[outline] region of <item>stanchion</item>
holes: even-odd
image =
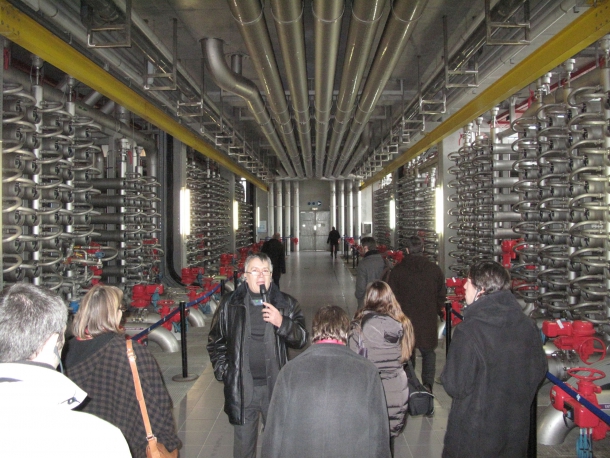
[[[236,290],[238,285],[238,271],[236,270],[234,270],[233,275],[234,290]]]
[[[445,328],[446,336],[446,355],[448,354],[449,348],[451,342],[451,338],[452,310],[452,302],[445,302],[445,316],[446,330]]]
[[[224,277],[220,279],[220,290],[221,296],[225,294],[225,279]]]
[[[356,257],[358,256],[357,251],[355,248],[353,248],[354,252],[353,251],[352,262],[352,266],[355,270],[356,266]]]
[[[186,382],[196,380],[199,376],[192,374],[188,374],[187,344],[186,319],[186,303],[182,300],[179,305],[180,312],[180,323],[181,345],[182,367],[182,374],[173,376],[172,380],[179,382]]]

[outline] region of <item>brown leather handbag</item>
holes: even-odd
[[[163,444],[157,441],[157,439],[152,432],[151,426],[142,390],[136,363],[136,356],[133,350],[132,340],[126,340],[127,351],[127,355],[132,372],[137,399],[138,399],[145,428],[148,442],[146,453],[147,458],[178,458],[178,448],[171,452],[169,452]]]

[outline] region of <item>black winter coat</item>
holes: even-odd
[[[405,315],[411,320],[414,330],[416,348],[435,349],[438,344],[438,314],[443,309],[446,296],[445,278],[439,266],[428,260],[421,254],[408,254],[392,269],[388,282]]]
[[[285,252],[283,244],[279,240],[275,239],[270,239],[263,244],[261,251],[262,252],[268,255],[272,263],[273,269],[273,277],[279,279],[282,273],[286,273],[285,260]]]
[[[456,327],[441,378],[445,390],[453,399],[444,441],[443,457],[470,458],[521,458],[527,456],[530,412],[530,407],[535,398],[538,386],[544,378],[547,370],[547,361],[539,332],[534,322],[522,312],[520,305],[510,291],[500,291],[480,298],[466,309],[463,322]]]
[[[244,413],[245,407],[252,401],[253,381],[251,373],[243,369],[249,367],[249,349],[246,344],[250,331],[250,318],[245,302],[248,290],[248,285],[244,282],[234,292],[225,294],[212,319],[207,348],[214,371],[216,379],[224,383],[225,409],[231,424],[242,426],[245,422]],[[281,292],[273,282],[269,290],[268,302],[274,305],[284,317],[279,329],[270,323],[266,324],[264,337],[267,383],[270,398],[279,372],[287,361],[287,347],[298,349],[303,348],[307,341],[307,333],[304,319],[298,302],[291,296]]]
[[[134,458],[146,458],[147,439],[139,404],[136,397],[132,373],[126,352],[125,336],[112,333],[100,335],[89,341],[79,341],[72,338],[68,343],[65,365],[66,375],[87,393],[88,397],[79,410],[95,415],[118,427],[125,437]],[[159,442],[166,446],[169,451],[175,450],[181,444],[176,432],[172,409],[172,402],[164,383],[156,361],[147,348],[135,342],[133,348],[137,358],[136,362],[153,434],[157,436]],[[86,350],[93,345],[97,350],[92,354]]]

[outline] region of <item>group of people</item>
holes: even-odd
[[[362,304],[352,321],[341,307],[325,304],[317,310],[312,323],[311,346],[288,362],[287,348],[303,349],[308,341],[303,314],[297,301],[271,283],[273,265],[265,254],[250,255],[245,264],[246,281],[224,297],[213,318],[207,347],[217,379],[224,384],[225,401],[224,409],[234,427],[234,457],[255,457],[260,419],[264,425],[262,457],[392,457],[394,440],[402,431],[406,421],[409,393],[404,366],[418,348],[422,355],[422,382],[432,391],[435,369],[434,350],[438,342],[436,325],[430,326],[432,314],[435,324],[445,299],[444,278],[437,266],[423,258],[423,243],[417,236],[410,240],[405,258],[388,272],[388,283],[376,278],[366,284]],[[547,368],[546,358],[535,323],[524,315],[519,304],[510,291],[510,277],[506,269],[493,261],[472,266],[466,284],[466,309],[463,322],[456,330],[441,379],[446,391],[453,399],[445,438],[444,457],[521,457],[527,454],[530,408]],[[376,255],[374,241],[363,240],[372,256]]]
[[[224,384],[224,410],[234,428],[234,457],[256,457],[260,419],[264,425],[262,457],[392,457],[394,440],[405,427],[409,395],[405,362],[414,359],[416,348],[422,353],[422,382],[432,392],[435,372],[436,322],[445,299],[444,279],[438,267],[423,257],[423,242],[417,237],[410,238],[404,259],[393,268],[372,264],[378,254],[373,239],[362,239],[366,252],[361,264],[367,275],[358,275],[356,295],[365,280],[362,304],[352,319],[339,306],[322,305],[314,315],[310,342],[300,304],[273,281],[276,266],[264,252],[249,256],[245,264],[245,280],[234,291],[224,295],[212,319],[207,348],[216,378]],[[69,427],[73,433],[70,441],[60,441],[62,456],[145,457],[148,441],[135,388],[122,329],[123,291],[113,286],[96,285],[87,292],[72,322],[71,338],[63,351],[68,311],[65,303],[56,293],[22,282],[7,289],[0,302],[0,428],[5,432],[4,451],[9,456],[44,456],[53,442]],[[466,284],[466,308],[463,322],[456,328],[441,379],[445,390],[453,399],[445,436],[444,457],[522,457],[527,453],[530,407],[546,371],[546,359],[536,325],[522,313],[520,305],[510,291],[510,277],[506,269],[493,261],[472,265]],[[154,358],[143,345],[133,345],[152,432],[174,457],[180,445],[171,409],[171,401]],[[289,361],[287,349],[303,350],[309,342],[311,346]],[[65,375],[55,370],[62,362]]]
[[[64,347],[68,315],[67,305],[58,295],[48,290],[26,283],[18,283],[7,289],[0,302],[0,427],[3,432],[3,455],[14,457],[38,457],[53,455],[53,448],[63,457],[128,457],[145,458],[148,440],[128,358],[125,337],[120,323],[123,309],[123,292],[114,286],[98,285],[91,288],[83,298],[73,321],[71,332],[73,336]],[[142,390],[153,435],[173,456],[177,456],[180,443],[173,418],[171,401],[155,359],[144,346],[134,343],[133,347]],[[63,372],[55,371],[59,365]]]

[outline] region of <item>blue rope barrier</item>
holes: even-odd
[[[180,311],[178,306],[174,310],[160,320],[145,329],[131,338],[133,341],[138,341],[148,334],[153,330],[161,325],[170,319]],[[213,289],[201,297],[193,301],[186,304],[186,308],[189,308],[193,306],[198,304],[204,300],[208,298],[213,294],[220,288],[220,284],[217,284]]]
[[[549,372],[547,372],[546,377],[552,382],[557,385],[566,392],[566,393],[577,401],[594,414],[608,425],[610,425],[610,416],[604,412],[585,398],[571,388],[566,384]]]

